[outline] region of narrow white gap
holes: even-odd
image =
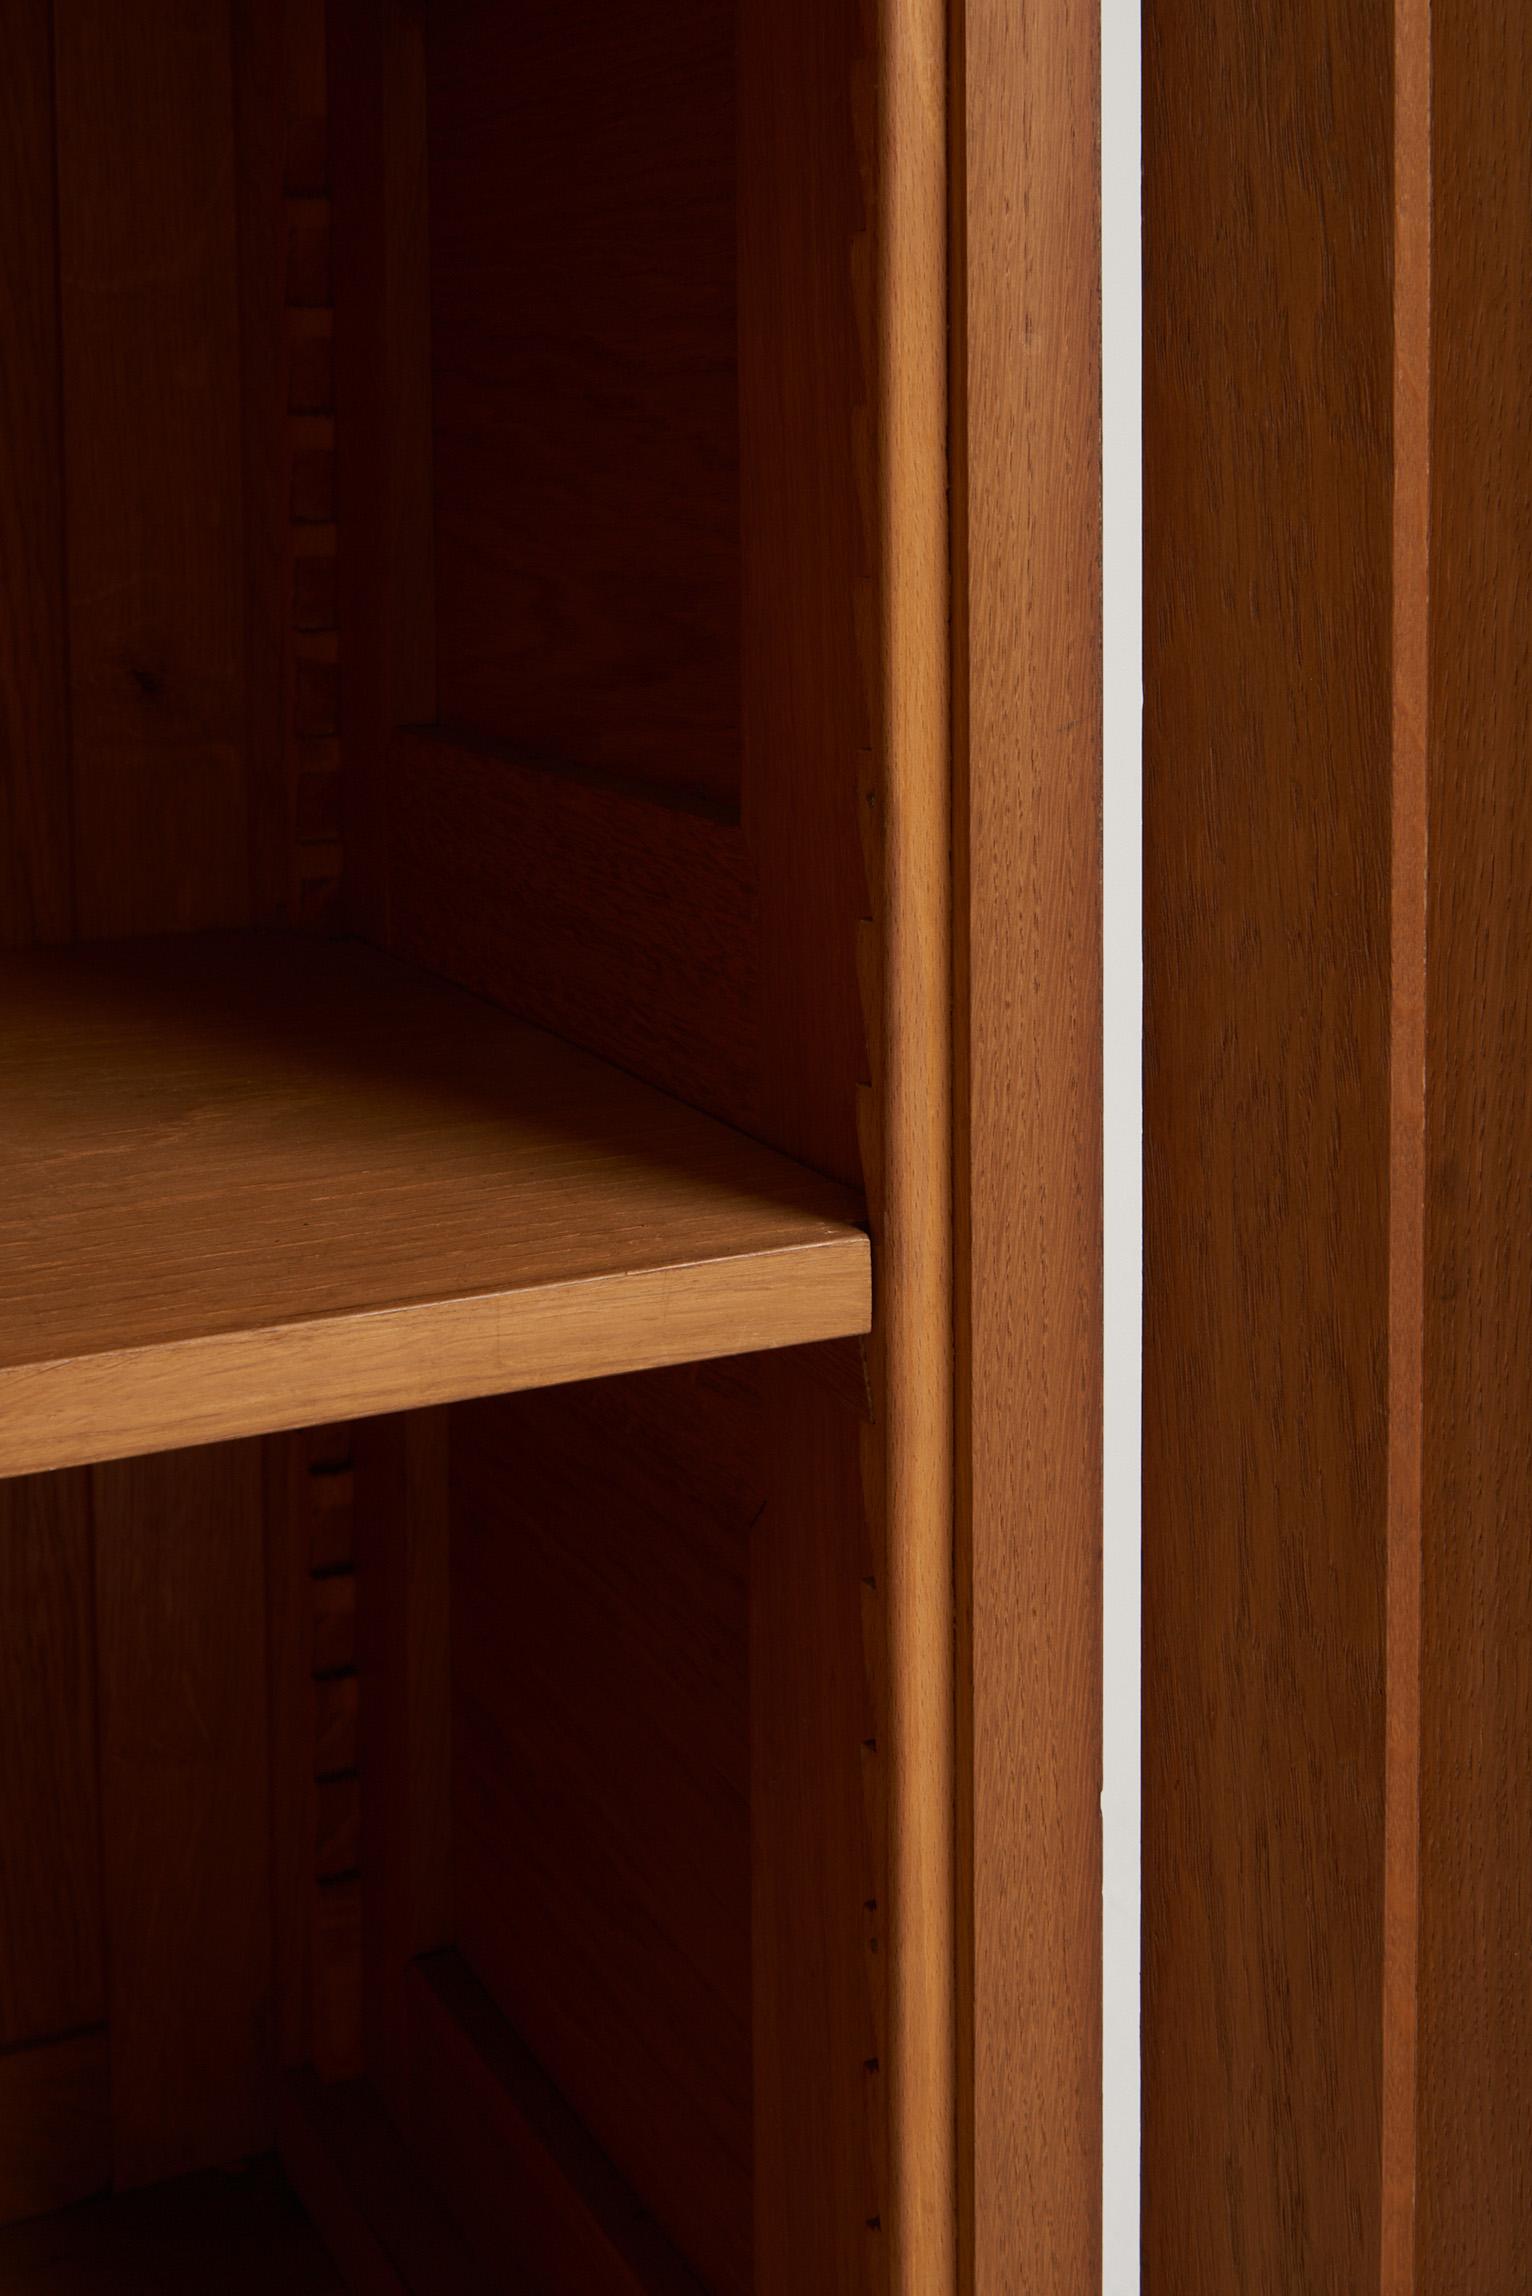
[[[1142,272],[1141,272],[1140,0],[1102,0],[1103,487],[1104,487],[1104,1683],[1103,1837],[1103,2296],[1137,2296],[1140,2212],[1140,1440],[1142,1363]]]

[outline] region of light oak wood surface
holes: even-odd
[[[958,1733],[963,2288],[1072,2296],[1101,2282],[1101,593],[1098,98],[1099,12],[1088,0],[964,0],[954,98],[954,757]]]
[[[0,1217],[0,1471],[16,1473],[369,1412],[835,1336],[867,1328],[870,1251],[843,1193],[734,1133],[448,988],[363,948],[257,936],[212,937],[16,957],[0,973],[0,1097],[6,1109]]]
[[[878,12],[874,312],[876,392],[877,833],[870,862],[876,986],[870,1040],[880,1266],[887,1267],[871,1359],[876,1430],[865,1450],[864,1499],[882,1597],[887,1874],[888,2284],[892,2296],[944,2296],[959,2284],[956,1954],[955,1941],[952,1156],[952,837],[949,722],[947,103],[945,10],[934,0],[887,0]]]

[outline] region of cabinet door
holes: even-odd
[[[1526,1940],[1532,1821],[1529,1277],[1529,665],[1526,602],[1532,555],[1527,269],[1532,253],[1532,24],[1507,0],[1309,0],[1275,13],[1213,0],[1146,4],[1146,462],[1145,2285],[1151,2290],[1501,2290],[1522,2284],[1532,2213],[1525,2149],[1532,2067]]]

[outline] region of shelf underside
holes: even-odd
[[[0,964],[0,1475],[864,1332],[870,1312],[869,1245],[844,1194],[772,1152],[468,995],[361,945],[275,935],[213,935],[29,953]]]

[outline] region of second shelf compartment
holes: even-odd
[[[0,1475],[864,1332],[870,1317],[870,1248],[845,1192],[741,1135],[433,977],[361,945],[268,934],[220,934],[29,953],[0,962]]]

